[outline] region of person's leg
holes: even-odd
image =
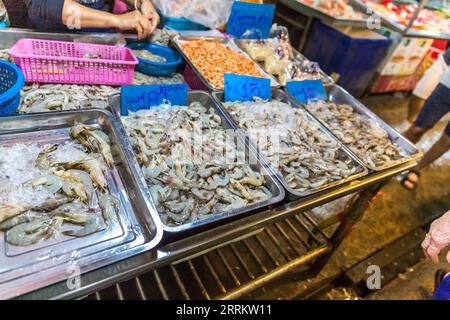
[[[418,165],[414,171],[409,172],[406,178],[403,182],[404,187],[410,190],[414,190],[419,179],[418,172],[432,163],[440,157],[450,149],[450,122],[449,122],[444,132],[438,141],[432,146],[428,152],[426,152],[422,159],[419,161]]]
[[[428,152],[426,152],[424,156],[420,161],[417,167],[417,170],[420,170],[428,166],[445,153],[450,149],[450,135],[444,132],[438,141],[432,146]],[[450,121],[447,127],[450,128]],[[450,129],[449,129],[445,131],[450,131]]]
[[[404,136],[410,141],[415,144],[420,140],[425,133],[435,125],[442,115],[436,110],[439,108],[437,99],[438,100],[434,94],[432,94],[429,99],[426,100],[423,107],[420,111],[418,115],[412,125],[404,132]]]
[[[416,85],[413,91],[408,107],[408,113],[407,120],[410,122],[414,122],[418,114],[423,106],[425,101],[429,98],[438,85],[440,77],[446,70],[448,65],[444,55],[440,55],[430,68],[426,71]]]
[[[407,131],[405,131],[403,135],[406,138],[413,143],[416,144],[429,129],[430,128],[420,128],[413,124],[413,125],[410,126]]]
[[[450,89],[440,84],[439,85],[425,102],[424,106],[413,124],[404,134],[407,139],[414,143],[417,143],[427,131],[433,127],[446,113],[450,112]],[[450,148],[449,143],[450,129],[448,125],[445,132],[437,143],[433,145],[431,149],[426,153],[419,163],[417,169],[410,172],[402,179],[402,185],[409,190],[413,190],[416,188],[419,177],[419,171],[431,163],[438,158]]]
[[[417,117],[425,102],[425,100],[413,94],[410,99],[409,103],[408,108],[407,120],[412,123],[416,120]]]
[[[428,99],[426,100],[422,109],[421,109],[417,118],[408,130],[403,135],[412,142],[417,143],[421,138],[426,131],[430,129],[448,112],[450,112],[450,89],[446,87],[441,84],[439,84]]]

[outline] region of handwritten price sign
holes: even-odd
[[[153,107],[158,106],[169,101],[173,105],[183,106],[187,104],[187,98],[188,88],[187,84],[167,84],[165,85],[153,85],[131,86],[122,86],[121,91],[121,115],[127,116],[129,111],[135,112],[144,109],[149,109]]]
[[[303,81],[291,81],[286,83],[286,88],[288,92],[292,95],[299,101],[302,103],[306,103],[311,101],[320,100],[326,100],[327,96],[326,92],[321,80],[305,80]]]
[[[249,38],[255,39],[259,38],[264,39],[269,37],[270,29],[272,25],[275,10],[275,6],[270,4],[259,4],[235,1],[233,5],[227,25],[227,33],[237,38]]]
[[[270,79],[246,76],[231,74],[225,74],[224,77],[225,86],[224,87],[224,91],[225,101],[252,101],[256,97],[266,100],[271,100],[271,86]]]

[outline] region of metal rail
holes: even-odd
[[[187,300],[192,299],[237,299],[247,294],[289,271],[304,265],[330,250],[327,239],[316,225],[311,224],[307,226],[304,222],[306,218],[303,213],[268,226],[245,238],[218,247],[200,256],[195,256],[181,262],[177,262],[126,281],[119,283],[90,295],[85,299],[139,299],[143,300],[152,299],[172,299],[179,298]],[[161,273],[165,277],[158,277]],[[159,292],[155,293],[155,287]]]

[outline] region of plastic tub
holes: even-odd
[[[24,84],[24,76],[20,69],[16,66],[8,62],[4,61],[0,61],[0,116],[5,116],[14,115],[20,103],[20,93],[22,88]]]
[[[162,20],[163,26],[177,31],[193,30],[202,31],[209,30],[209,28],[185,18],[181,18],[169,17],[161,16]]]
[[[392,40],[370,30],[355,28],[348,30],[344,28],[332,27],[318,21],[313,22],[304,54],[309,59],[313,61],[317,61],[325,72],[330,75],[337,74],[339,78],[337,83],[356,96],[361,96],[365,91],[378,66],[385,57],[392,42]]]
[[[139,63],[136,67],[136,70],[142,73],[150,75],[161,76],[168,76],[176,73],[178,66],[182,63],[182,59],[180,55],[174,50],[168,47],[154,44],[146,43],[136,43],[126,46],[133,50],[147,50],[156,55],[166,58],[167,62],[156,62],[144,59],[137,57]]]
[[[134,75],[134,69],[138,61],[131,50],[125,47],[58,41],[31,39],[20,39],[9,52],[14,60],[15,64],[21,68],[27,82],[52,83],[85,84],[108,85],[124,85],[132,83]]]

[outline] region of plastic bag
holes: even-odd
[[[283,73],[286,67],[286,65],[289,59],[289,54],[286,50],[285,45],[277,43],[273,43],[270,45],[268,50],[271,50],[271,53],[267,55],[265,62],[265,70],[269,73],[273,75],[279,75]]]
[[[169,17],[179,18],[183,17],[183,2],[185,2],[188,0],[153,0],[153,4],[157,7],[164,16]]]
[[[289,38],[289,32],[287,28],[283,26],[280,26],[275,23],[274,23],[271,28],[269,35],[270,39],[271,38],[281,46],[282,46],[284,50],[290,59],[293,59],[294,57],[291,44]]]
[[[84,34],[79,34],[79,36],[74,37],[73,41],[76,42],[82,43],[99,44],[108,45],[125,46],[127,43],[123,35],[119,33],[104,33],[100,34],[101,33],[93,35],[89,34],[83,35]]]
[[[265,61],[270,54],[270,50],[268,46],[268,41],[266,40],[255,40],[253,41],[249,41],[242,44],[243,48],[246,53],[255,61],[260,62]]]
[[[297,59],[295,60],[291,60],[287,63],[285,68],[282,73],[279,74],[279,79],[281,84],[284,85],[289,81],[314,80],[322,78],[320,71],[319,63],[306,60],[301,60]]]
[[[227,23],[234,0],[154,0],[154,3],[165,17],[171,17],[185,18],[197,23],[201,24],[209,28],[214,29],[221,27]]]
[[[274,23],[271,28],[269,35],[269,37],[279,42],[283,42],[289,44],[290,44],[289,35],[288,29],[286,27],[278,25],[275,23]]]
[[[162,29],[156,29],[154,33],[152,34],[147,38],[148,42],[155,43],[160,45],[167,46],[169,45],[171,39],[177,35],[176,31],[164,28]]]
[[[9,25],[9,19],[7,11],[5,6],[2,1],[3,0],[0,0],[0,27],[8,27]]]

